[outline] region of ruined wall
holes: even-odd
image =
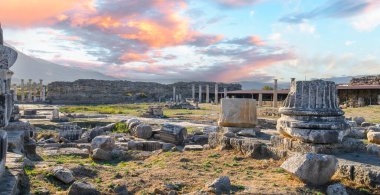
[[[54,104],[104,104],[123,103],[146,102],[151,102],[160,100],[162,101],[169,100],[173,94],[173,86],[176,86],[176,94],[181,94],[183,98],[191,98],[192,93],[191,89],[193,83],[197,88],[201,84],[203,87],[208,84],[210,85],[210,92],[213,91],[215,83],[209,82],[181,82],[167,85],[158,83],[148,82],[115,81],[96,80],[88,79],[82,79],[72,82],[53,82],[48,85],[47,101]],[[225,86],[229,90],[241,90],[241,84],[219,84],[219,89],[221,92]]]
[[[366,77],[355,78],[351,79],[349,86],[350,85],[380,85],[380,75],[376,75],[378,76],[364,76]]]

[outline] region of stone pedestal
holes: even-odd
[[[222,99],[221,102],[221,113],[218,122],[219,126],[230,127],[241,127],[245,128],[250,127],[255,127],[257,123],[257,118],[256,101],[252,99],[249,99],[238,98],[234,99]]]
[[[283,105],[279,110],[281,117],[277,123],[277,129],[283,136],[297,139],[303,142],[321,144],[340,143],[348,131],[349,127],[345,120],[343,111],[339,107],[336,100],[336,87],[334,82],[316,80],[314,81],[301,81],[293,82],[288,96]]]

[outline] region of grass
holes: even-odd
[[[355,108],[349,108],[342,110],[345,112],[345,116],[347,117],[351,117],[360,116],[365,118],[367,122],[376,123],[380,123],[380,106],[376,105],[377,106],[373,105],[374,106],[370,106]]]
[[[121,133],[129,133],[129,130],[126,123],[124,123],[118,122],[118,124],[117,122],[112,130],[112,132]]]
[[[132,115],[137,116],[144,112],[150,105],[151,104],[145,104],[141,103],[143,104],[122,104],[102,105],[96,105],[76,106],[65,106],[60,108],[61,113],[62,112],[71,113],[89,113],[110,114],[119,114]]]

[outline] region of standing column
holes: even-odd
[[[227,88],[224,88],[224,98],[227,98]]]
[[[217,104],[218,104],[218,100],[219,102],[218,97],[218,92],[219,94],[218,88],[218,84],[215,84],[215,98],[214,103]]]
[[[194,102],[195,100],[195,84],[192,84],[192,98]]]
[[[33,102],[36,102],[37,100],[37,84],[35,81],[33,84]]]
[[[43,102],[45,102],[46,98],[46,87],[44,86],[42,87],[41,100]]]
[[[258,98],[259,102],[259,106],[262,107],[263,105],[263,94],[261,93],[259,93],[259,97]]]
[[[173,101],[176,102],[176,88],[177,87],[173,86]]]
[[[42,97],[43,93],[42,95],[43,87],[43,80],[42,79],[38,80],[40,81],[39,84],[40,95],[39,96],[39,101],[42,101]]]
[[[277,108],[278,101],[277,98],[277,79],[274,79],[274,83],[273,96],[273,107]]]
[[[182,102],[184,102],[182,100],[182,96],[183,95],[179,94],[179,100],[177,101]]]
[[[202,101],[202,87],[203,86],[199,85],[199,95],[198,102],[201,103]]]
[[[206,85],[206,103],[209,103],[210,101],[210,94],[209,85]]]
[[[25,88],[24,83],[24,79],[21,79],[21,102],[24,102],[25,101],[24,97],[25,99],[25,91],[24,86]]]
[[[28,82],[28,87],[27,85],[28,89],[28,96],[27,100],[28,102],[32,102],[32,79],[29,79]]]
[[[17,93],[18,91],[17,84],[14,84],[13,87],[13,92],[14,90],[13,97],[13,101],[16,101],[14,102],[18,101]]]

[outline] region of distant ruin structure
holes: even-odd
[[[193,97],[200,97],[202,101],[206,99],[206,93],[203,89],[200,94],[199,91],[194,89],[195,87],[209,85],[215,85],[215,82],[181,82],[170,84],[164,84],[149,82],[114,81],[85,79],[81,79],[73,82],[54,82],[47,85],[46,102],[54,104],[102,104],[125,103],[145,102],[172,101],[183,101]],[[219,86],[231,90],[241,90],[242,86],[240,84],[228,83],[219,83]],[[210,99],[214,98],[215,94],[210,92]]]

